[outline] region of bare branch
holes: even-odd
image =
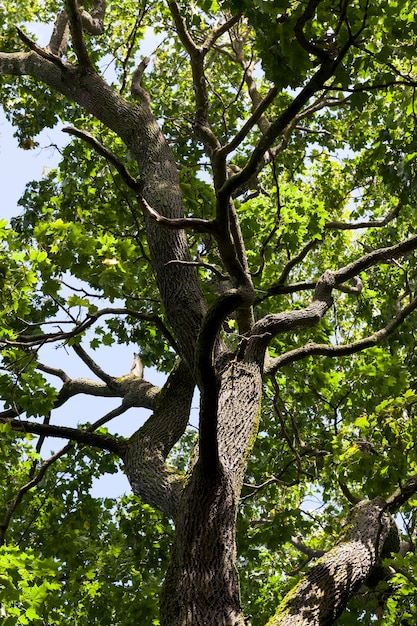
[[[395,208],[388,213],[383,219],[377,220],[373,220],[358,222],[350,223],[334,221],[327,222],[324,226],[326,229],[349,230],[368,228],[377,228],[386,226],[390,222],[397,218],[401,210],[402,206],[402,202],[400,201]]]
[[[80,13],[81,13],[81,17],[82,23],[84,30],[93,35],[99,35],[104,33],[104,20],[106,9],[106,0],[93,0],[92,10],[88,12],[83,8]]]
[[[184,264],[203,268],[208,270],[214,273],[218,277],[220,281],[225,281],[229,278],[226,275],[222,274],[220,270],[215,266],[211,264],[205,262],[199,261],[189,261],[171,260],[166,264]]]
[[[73,338],[82,333],[95,323],[101,317],[107,315],[127,315],[136,319],[152,323],[163,332],[172,345],[170,340],[172,337],[161,320],[156,315],[143,314],[132,309],[128,308],[118,308],[107,307],[88,315],[80,322],[74,321],[75,327],[70,331],[65,332],[61,331],[34,335],[19,335],[17,340],[2,340],[0,344],[16,346],[27,348],[65,340]]]
[[[218,193],[219,199],[224,202],[236,189],[256,172],[265,154],[278,137],[307,103],[313,95],[322,89],[327,81],[331,78],[346,53],[353,42],[349,40],[344,46],[336,59],[332,60],[328,59],[322,64],[306,85],[282,114],[271,125],[267,132],[261,137],[250,158],[246,165],[241,172],[228,179],[221,188]]]
[[[62,369],[54,368],[51,367],[46,365],[39,362],[38,361],[36,367],[41,371],[48,374],[58,377],[65,383],[70,383],[71,379]]]
[[[153,414],[145,423],[129,440],[124,457],[125,469],[134,493],[152,505],[157,507],[174,519],[184,481],[183,477],[169,469],[166,462],[167,457],[172,448],[184,432],[187,427],[195,383],[191,372],[185,362],[179,361],[170,374],[162,390]]]
[[[78,137],[92,146],[96,151],[113,165],[116,169],[125,183],[136,192],[139,191],[139,182],[134,179],[130,174],[121,160],[113,153],[109,150],[90,133],[75,127],[65,127],[62,131],[68,134]]]
[[[168,5],[172,15],[178,35],[185,48],[191,57],[193,55],[199,50],[199,48],[192,38],[186,26],[185,20],[182,16],[177,1],[169,1]]]
[[[136,95],[144,99],[149,103],[150,99],[149,95],[141,86],[142,77],[144,72],[150,61],[150,57],[144,57],[134,72],[132,76],[131,87],[131,94]]]
[[[339,480],[339,485],[343,494],[346,498],[352,505],[356,505],[360,502],[360,498],[356,497],[355,495],[351,493],[347,486],[344,482]]]
[[[389,322],[386,326],[367,337],[349,344],[339,345],[333,345],[309,343],[302,347],[288,352],[267,362],[266,372],[271,373],[276,371],[280,368],[312,355],[317,355],[331,357],[341,357],[356,353],[376,345],[380,343],[395,331],[403,322],[403,321],[417,309],[417,298],[416,298],[402,309],[398,315]]]
[[[295,537],[291,537],[290,542],[295,548],[304,554],[310,558],[308,559],[316,558],[320,557],[324,555],[326,551],[324,550],[319,550],[313,549],[308,546]]]
[[[250,117],[230,142],[219,150],[217,154],[219,156],[225,156],[235,150],[245,139],[251,130],[260,120],[269,106],[277,95],[278,91],[276,87],[272,87],[264,98],[260,102],[255,109]]]
[[[80,66],[84,68],[92,69],[92,65],[84,39],[84,35],[83,22],[80,11],[77,5],[77,0],[66,0],[67,15],[68,15],[70,29],[72,37],[72,44]]]
[[[247,338],[247,358],[257,360],[263,360],[266,347],[270,340],[279,333],[297,329],[309,328],[317,324],[323,317],[333,302],[332,293],[333,289],[356,276],[361,272],[375,265],[386,263],[394,259],[408,254],[417,248],[417,235],[393,246],[376,250],[358,259],[352,263],[336,271],[328,270],[317,281],[313,298],[310,304],[303,309],[288,311],[277,314],[269,314],[255,324]],[[416,304],[414,300],[411,304],[403,310],[399,317],[403,314],[409,315],[410,309],[414,310]]]
[[[195,43],[187,29],[185,21],[180,12],[177,2],[168,2],[172,14],[179,38],[189,55],[193,79],[193,86],[196,100],[195,121],[195,128],[210,155],[221,148],[220,142],[210,126],[208,121],[209,101],[207,89],[207,81],[204,69],[204,58],[209,48],[200,47]],[[223,168],[223,177],[226,173],[225,168]]]
[[[209,220],[198,218],[168,218],[163,216],[150,206],[142,195],[138,194],[138,202],[144,214],[151,219],[163,227],[174,230],[191,229],[197,232],[210,233],[214,234],[217,232],[215,220]]]
[[[74,351],[79,357],[96,376],[102,380],[111,388],[115,386],[115,378],[109,375],[97,364],[95,362],[82,347],[81,345],[74,344],[72,347]]]
[[[241,14],[237,14],[232,16],[219,26],[211,31],[202,46],[202,49],[208,51],[220,37],[228,31],[236,24],[241,20]]]
[[[213,353],[220,327],[225,318],[238,308],[244,306],[251,306],[253,299],[253,290],[243,290],[232,289],[220,295],[205,316],[198,338],[196,354],[197,380],[201,395],[200,412],[200,436],[199,459],[205,475],[211,476],[218,471],[220,462],[217,434],[218,394],[218,381],[213,362]]]
[[[318,240],[312,239],[306,243],[297,255],[296,255],[288,261],[282,271],[280,276],[276,282],[268,289],[268,294],[272,295],[275,293],[274,289],[279,287],[285,283],[290,273],[294,267],[304,260],[307,255],[318,243]]]
[[[66,11],[62,11],[58,13],[50,40],[48,48],[52,54],[58,57],[62,57],[65,53],[67,49],[70,30],[69,32],[68,17]]]
[[[93,432],[96,428],[112,419],[116,416],[126,411],[125,407],[121,406],[113,411],[112,411],[95,423],[85,429],[80,429],[21,420],[8,420],[0,417],[0,423],[8,423],[14,431],[19,432],[36,434],[44,436],[68,439],[84,445],[96,447],[112,452],[121,456],[125,448],[125,443],[109,435],[100,435]]]
[[[59,68],[59,69],[64,70],[68,69],[70,65],[66,63],[58,56],[53,53],[53,52],[38,46],[37,43],[30,38],[18,27],[15,27],[21,40],[33,51],[39,56],[51,62]],[[12,58],[10,54],[7,54],[7,57]]]

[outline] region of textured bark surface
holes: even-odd
[[[199,626],[215,624],[221,626],[237,626],[245,623],[240,602],[239,581],[235,565],[236,554],[235,535],[236,517],[245,464],[245,459],[250,450],[257,430],[262,386],[261,374],[259,366],[232,361],[223,372],[221,379],[217,418],[218,422],[219,467],[211,472],[204,471],[199,459],[194,467],[180,500],[176,522],[176,535],[171,563],[165,580],[161,601],[161,625],[166,626]]]
[[[125,470],[134,493],[153,506],[161,510],[174,519],[176,514],[181,491],[183,487],[183,478],[178,475],[167,467],[166,459],[173,446],[178,440],[187,426],[194,389],[194,382],[190,371],[184,362],[180,362],[174,369],[159,396],[153,414],[137,432],[130,438],[124,458]]]
[[[235,528],[237,504],[233,486],[227,476],[220,474],[209,481],[201,470],[201,466],[198,461],[192,475],[183,493],[177,517],[175,545],[172,558],[161,595],[161,626],[201,626],[205,625],[238,626],[244,623],[240,600],[238,575],[234,564],[236,556],[235,537]]]
[[[368,577],[382,556],[388,556],[390,552],[398,551],[400,546],[397,527],[391,516],[386,513],[387,504],[381,497],[370,501],[362,501],[352,510],[347,529],[340,541],[332,550],[325,554],[284,600],[275,616],[268,622],[268,626],[330,626],[344,609],[348,600]]]

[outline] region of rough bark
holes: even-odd
[[[244,623],[241,606],[238,575],[234,565],[236,556],[235,539],[235,527],[237,506],[234,488],[226,474],[221,472],[209,478],[201,468],[201,464],[198,462],[186,486],[180,502],[176,525],[176,536],[172,559],[166,577],[161,595],[161,626],[200,626],[211,624],[222,626],[237,626]]]
[[[235,539],[235,524],[246,459],[250,451],[257,430],[262,386],[261,371],[259,365],[232,361],[225,369],[221,376],[217,416],[213,414],[210,419],[218,421],[219,465],[213,465],[210,471],[197,460],[180,500],[176,521],[176,535],[171,562],[168,570],[161,597],[161,625],[166,626],[201,626],[211,624],[222,626],[238,626],[245,623],[240,602],[239,581],[235,565],[236,552]]]
[[[363,501],[354,507],[345,532],[338,544],[321,558],[309,572],[285,598],[275,616],[268,622],[268,626],[330,626],[343,611],[349,599],[377,566],[381,558],[399,550],[400,545],[398,531],[393,519],[387,512],[387,503],[381,497],[370,501]]]
[[[174,445],[185,431],[189,418],[191,403],[195,386],[192,375],[185,362],[180,362],[174,369],[159,395],[153,415],[145,423],[130,439],[123,457],[126,473],[134,493],[139,496],[146,502],[164,512],[171,518],[175,519],[179,500],[183,485],[183,477],[171,470],[166,463],[166,458]]]

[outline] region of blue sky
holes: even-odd
[[[1,202],[0,217],[8,219],[21,213],[23,209],[18,203],[29,181],[39,179],[47,170],[55,167],[59,160],[58,150],[50,147],[52,143],[63,145],[70,139],[57,129],[45,131],[37,139],[40,147],[30,151],[20,150],[13,135],[13,130],[0,108],[0,170]],[[96,420],[120,404],[120,399],[92,398],[85,396],[77,396],[53,413],[54,424],[75,426],[79,422]],[[95,351],[92,355],[107,372],[117,377],[129,372],[133,359],[133,352],[139,348],[115,345]],[[73,377],[83,376],[93,378],[91,372],[69,351],[51,346],[42,351],[42,359],[51,366],[60,367]],[[120,416],[107,425],[110,431],[129,437],[149,415],[150,411],[135,409]],[[130,487],[123,473],[116,476],[107,475],[95,483],[94,494],[98,496],[118,495],[125,492],[130,493]],[[154,370],[149,370],[144,373],[148,380],[157,385],[163,384],[164,377]],[[63,442],[50,438],[46,443],[43,451],[45,455],[60,448]]]
[[[8,123],[0,106],[0,177],[1,199],[0,218],[8,219],[21,213],[24,208],[17,205],[24,192],[26,184],[33,180],[39,180],[48,170],[52,169],[58,164],[60,155],[53,145],[64,146],[72,139],[58,128],[44,130],[36,139],[40,146],[32,150],[26,151],[19,148],[12,126]],[[85,396],[77,396],[53,413],[54,424],[74,426],[85,421],[93,422],[120,404],[120,399],[92,398]],[[115,344],[110,347],[103,347],[91,353],[104,370],[113,376],[121,376],[129,372],[132,364],[134,351],[140,351],[140,346],[122,346]],[[93,378],[91,372],[70,351],[50,346],[42,351],[41,356],[44,362],[51,366],[60,367],[73,377],[83,376]],[[109,431],[125,436],[132,435],[151,412],[141,409],[132,409],[108,424]],[[129,493],[130,487],[126,478],[122,473],[116,476],[108,475],[95,483],[94,496],[116,496],[124,492]],[[138,57],[151,56],[163,37],[160,33],[157,37],[150,28],[138,52]],[[50,27],[40,24],[30,25],[30,30],[36,33],[40,45],[46,45],[50,35]],[[145,378],[155,385],[161,386],[166,377],[152,368],[145,372]],[[47,455],[50,449],[56,451],[62,444],[61,440],[48,439],[42,454]],[[193,402],[192,420],[195,425],[198,420],[197,413],[198,399],[196,395]],[[112,65],[106,71],[107,79]]]

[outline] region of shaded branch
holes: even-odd
[[[417,493],[417,475],[414,475],[407,480],[390,495],[386,500],[388,506],[388,510],[392,513],[396,513],[405,503]]]
[[[253,297],[252,291],[248,291],[232,289],[220,295],[205,316],[197,341],[196,358],[197,381],[200,391],[200,434],[199,457],[202,470],[205,476],[211,476],[219,470],[220,462],[217,432],[218,402],[218,381],[213,362],[213,353],[219,330],[224,319],[239,307],[252,304]]]
[[[144,72],[150,61],[150,57],[144,57],[134,72],[132,76],[131,87],[131,94],[136,95],[145,99],[149,104],[150,100],[149,94],[141,87],[142,76]]]
[[[295,548],[304,554],[310,558],[308,559],[317,558],[323,556],[326,552],[325,550],[321,550],[313,549],[308,546],[295,537],[291,537],[290,542]]]
[[[62,132],[75,136],[81,139],[92,146],[96,152],[102,156],[112,164],[116,169],[125,183],[133,190],[137,192],[139,191],[139,182],[134,179],[128,171],[122,161],[112,152],[108,149],[90,133],[75,127],[70,126],[62,129]]]
[[[104,33],[104,20],[106,9],[106,0],[93,0],[92,4],[92,8],[90,12],[87,12],[83,7],[80,12],[82,23],[84,30],[93,35],[99,35]]]
[[[304,260],[307,255],[318,243],[318,240],[312,239],[306,243],[297,255],[296,255],[288,261],[282,271],[280,276],[276,282],[268,288],[268,295],[272,295],[276,293],[275,289],[278,288],[284,284],[293,268],[297,265]]]
[[[124,461],[126,473],[135,494],[141,497],[145,501],[163,511],[172,518],[175,518],[178,504],[184,481],[183,477],[169,468],[166,462],[168,455],[187,427],[195,384],[190,370],[184,361],[179,361],[173,369],[160,393],[153,413],[144,424],[129,440],[124,455]]]
[[[58,57],[62,57],[67,50],[69,35],[70,34],[68,22],[68,17],[66,11],[59,12],[55,21],[53,31],[47,49],[49,49],[52,54]]]
[[[9,423],[13,431],[34,434],[44,436],[68,439],[84,445],[96,447],[112,452],[121,456],[124,450],[125,443],[109,435],[102,435],[92,432],[97,428],[117,416],[126,411],[126,407],[120,406],[119,408],[112,411],[92,425],[85,429],[81,429],[34,422],[14,419],[11,420],[0,417],[0,423]]]
[[[80,11],[77,5],[77,0],[66,0],[66,6],[70,29],[72,37],[72,44],[80,66],[86,69],[92,70],[93,68],[84,39],[84,35],[83,22]]]
[[[307,22],[313,19],[315,15],[318,6],[322,0],[309,0],[306,9],[297,21],[294,28],[295,37],[302,48],[322,61],[326,61],[330,58],[329,54],[324,50],[307,39],[304,32],[304,28]]]

